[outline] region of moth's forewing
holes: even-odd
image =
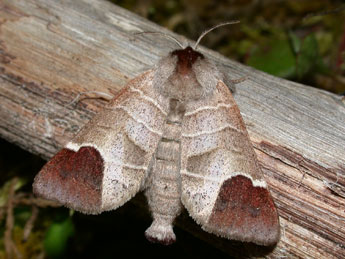
[[[36,177],[33,186],[35,194],[48,199],[57,201],[71,208],[81,212],[95,214],[119,207],[135,195],[143,185],[146,178],[149,165],[158,143],[162,136],[162,127],[167,111],[167,107],[161,97],[157,95],[152,86],[153,72],[149,71],[132,80],[109,104],[86,125],[80,131],[66,146],[45,165]]]
[[[237,105],[234,100],[230,91],[223,82],[219,81],[217,85],[217,89],[211,97],[203,101],[191,102],[187,107],[184,119],[182,133],[181,175],[182,179],[182,201],[192,217],[201,224],[205,230],[230,239],[256,243],[262,245],[271,245],[279,241],[279,226],[278,215],[266,183],[263,178],[262,172]]]

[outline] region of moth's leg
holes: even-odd
[[[241,77],[237,79],[233,79],[229,81],[233,84],[238,84],[243,82],[249,78],[246,77]]]
[[[227,85],[231,92],[231,93],[235,94],[236,93],[236,89],[235,85],[243,82],[248,79],[247,77],[243,77],[236,79],[232,79],[228,78],[228,77],[227,75],[224,79],[224,83]]]
[[[113,99],[114,97],[115,96],[104,92],[96,91],[88,91],[86,92],[82,92],[77,95],[67,106],[71,106],[75,104],[84,99],[103,99],[107,101],[109,101]]]

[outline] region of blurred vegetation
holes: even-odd
[[[174,0],[163,1],[153,0],[138,1],[126,0],[113,0],[111,1],[177,33],[184,35],[189,38],[196,40],[202,31],[222,22],[234,20],[240,20],[241,24],[223,27],[212,32],[203,39],[201,44],[219,52],[228,57],[271,74],[340,94],[345,91],[345,2],[338,0],[315,0],[311,1],[305,0],[298,1],[294,0],[279,1],[273,0],[235,0],[231,1],[183,0],[178,1]]]
[[[345,4],[341,1],[321,0],[307,1],[245,0],[219,1],[193,0],[169,1],[145,0],[141,1],[122,0],[113,2],[173,31],[196,40],[202,31],[224,21],[241,20],[240,24],[220,28],[205,37],[201,44],[219,52],[228,57],[276,76],[296,81],[339,94],[345,92],[345,66],[344,62],[345,50]],[[168,248],[149,244],[142,235],[151,222],[148,211],[138,210],[130,203],[113,212],[108,212],[98,216],[87,216],[77,213],[73,215],[66,208],[55,208],[39,209],[39,220],[33,221],[30,233],[24,241],[23,237],[30,227],[28,223],[36,210],[32,204],[18,204],[14,202],[12,230],[10,234],[16,249],[24,258],[114,258],[127,253],[127,257],[148,255],[153,256],[182,256],[192,258],[214,257],[221,258],[226,257],[222,253],[177,228],[176,229],[179,242]],[[45,162],[38,158],[4,141],[0,141],[0,257],[5,259],[6,227],[11,224],[6,212],[9,202],[31,194],[31,185],[34,176]]]

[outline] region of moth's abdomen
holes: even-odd
[[[163,136],[158,145],[154,159],[154,163],[152,169],[149,179],[146,194],[152,214],[154,220],[150,228],[146,230],[145,234],[148,240],[165,244],[170,244],[174,242],[176,238],[172,228],[172,224],[176,216],[180,213],[181,207],[181,189],[180,166],[180,155],[181,121],[183,116],[184,110],[180,103],[172,100],[170,104],[171,109],[164,126]]]

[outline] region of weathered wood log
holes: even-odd
[[[77,103],[71,103],[79,93],[96,91],[114,94],[124,86],[128,80],[154,65],[160,58],[177,47],[174,42],[148,34],[134,35],[138,32],[157,31],[174,35],[163,28],[105,1],[83,0],[79,1],[29,0],[0,0],[0,136],[47,159],[66,143],[106,102],[100,99],[87,99]],[[247,76],[247,80],[236,87],[235,98],[239,106],[279,212],[282,232],[281,239],[276,247],[268,251],[258,248],[250,249],[250,255],[271,258],[334,258],[345,257],[345,105],[336,95],[268,75],[229,60],[213,51],[201,48],[202,52],[215,61],[233,79]],[[204,234],[196,224],[192,223],[183,215],[178,224],[184,228],[232,255],[247,254],[248,249],[211,235]]]

